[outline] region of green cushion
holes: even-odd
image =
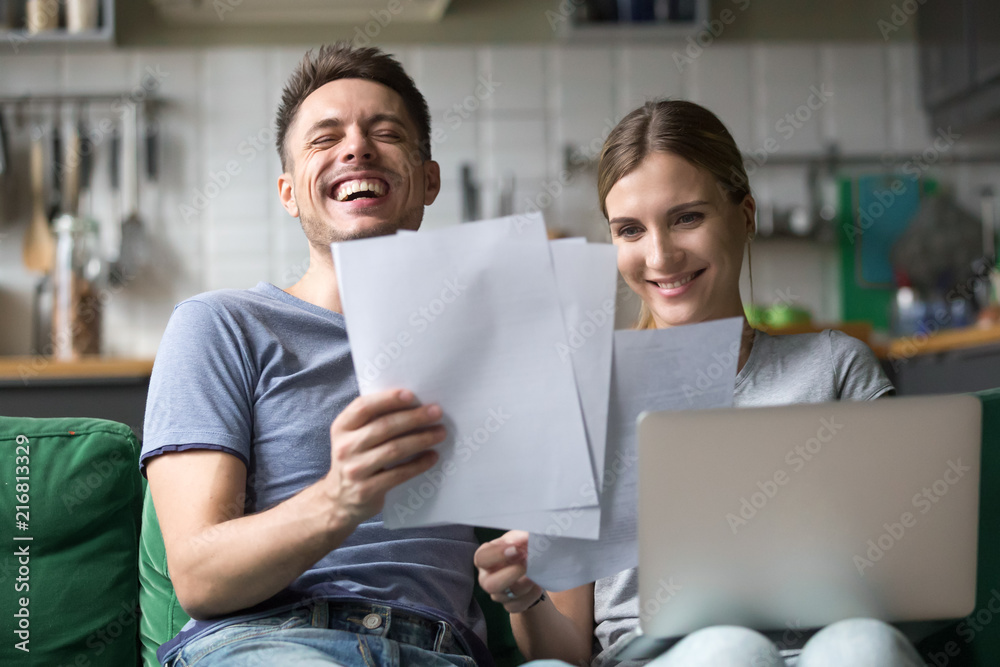
[[[0,664],[135,666],[137,659],[138,540],[141,487],[137,469],[139,445],[132,431],[122,424],[96,419],[39,419],[0,417],[0,544],[0,615],[3,640],[0,644]]]
[[[983,406],[979,530],[976,607],[968,617],[950,625],[919,644],[918,648],[928,664],[937,667],[994,667],[1000,664],[1000,388],[976,392]]]
[[[149,490],[146,485],[142,515],[142,529],[139,550],[139,578],[140,584],[139,599],[142,615],[139,629],[143,664],[147,667],[155,667],[159,665],[155,655],[158,647],[176,635],[190,618],[181,607],[174,592],[169,576],[164,543]]]

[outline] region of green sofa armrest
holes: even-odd
[[[144,497],[138,571],[140,584],[139,602],[142,613],[139,631],[143,666],[148,667],[158,667],[156,652],[159,646],[175,636],[190,618],[180,605],[170,580],[164,543],[148,486],[144,483]]]
[[[0,552],[0,625],[4,639],[0,646],[0,664],[69,665],[76,667],[137,664],[138,538],[142,488],[136,471],[140,446],[128,426],[104,420],[71,418],[43,419],[0,417],[0,540],[5,545]]]
[[[929,666],[936,667],[994,667],[1000,664],[1000,388],[975,392],[983,404],[979,531],[976,604],[973,612],[963,619],[948,626],[919,644],[918,649]]]

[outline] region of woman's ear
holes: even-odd
[[[741,203],[740,208],[745,220],[746,236],[748,242],[753,239],[756,233],[756,203],[752,195],[747,194]]]

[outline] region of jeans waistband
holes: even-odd
[[[425,617],[387,605],[352,601],[323,601],[312,604],[312,625],[351,632],[361,635],[373,635],[432,651],[451,654],[472,655],[449,622]]]

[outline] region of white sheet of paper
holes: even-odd
[[[559,346],[560,358],[572,365],[585,421],[591,465],[600,491],[604,456],[614,325],[615,291],[617,287],[617,250],[612,244],[588,244],[582,236],[549,241],[560,301],[567,332],[567,344]],[[580,490],[578,500],[566,508],[506,515],[493,512],[475,519],[477,525],[492,527],[516,526],[520,530],[543,533],[565,525],[568,516],[575,522],[571,530],[575,537],[597,539],[599,532],[600,510],[597,504],[586,505],[593,492],[589,487]],[[505,238],[534,240],[544,235],[544,222],[538,213],[462,225],[467,230],[479,225],[490,228],[482,232]],[[584,518],[580,511],[584,506],[592,511]],[[407,229],[398,234],[416,234]],[[438,233],[449,230],[434,230]]]
[[[363,395],[394,387],[409,387],[423,403],[436,402],[444,408],[448,439],[436,448],[442,457],[432,470],[388,492],[382,520],[391,528],[457,523],[517,528],[474,520],[489,514],[515,514],[566,507],[578,501],[580,488],[594,481],[572,367],[559,359],[557,345],[567,343],[548,243],[532,231],[537,221],[522,221],[518,240],[508,240],[519,215],[496,224],[474,223],[424,234],[398,235],[337,244],[334,250],[354,364]],[[587,501],[596,504],[596,492]]]
[[[574,539],[566,532],[552,531],[546,534],[532,534],[529,540],[528,576],[547,590],[559,591],[585,584],[635,566],[638,560],[637,531],[638,479],[636,433],[637,417],[646,411],[712,408],[732,406],[743,318],[731,318],[669,329],[615,332],[610,409],[600,520],[601,530],[599,540]]]
[[[600,490],[599,472],[603,471],[614,330],[615,292],[617,285],[617,250],[611,244],[587,244],[581,239],[560,239],[550,243],[562,310],[568,334],[567,343],[557,346],[562,362],[572,364],[586,427],[591,463]],[[519,530],[544,534],[570,527],[574,536],[592,539],[598,538],[600,526],[600,507],[589,500],[593,496],[591,486],[579,490],[579,496],[572,505],[559,509],[508,515],[492,515],[481,519],[486,522],[517,526]],[[587,514],[582,513],[583,508],[591,509]]]

